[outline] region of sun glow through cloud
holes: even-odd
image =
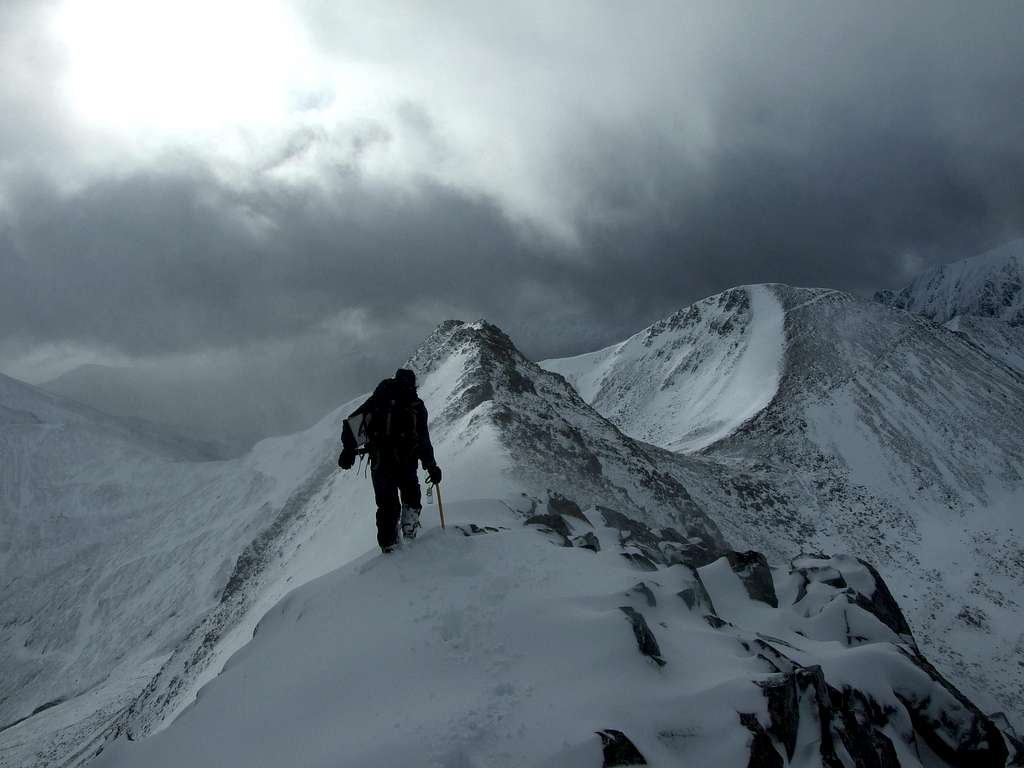
[[[307,86],[303,74],[311,70],[299,23],[283,4],[266,0],[176,0],[67,0],[57,16],[57,32],[67,50],[66,98],[77,117],[94,126],[118,132],[177,137],[195,135],[246,124],[266,124],[282,120],[297,101],[293,95]]]

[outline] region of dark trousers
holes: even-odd
[[[417,471],[417,459],[408,460],[384,459],[382,456],[375,466],[370,467],[377,509],[376,518],[378,544],[383,548],[397,543],[400,510],[402,505],[417,509],[421,509],[421,494]]]

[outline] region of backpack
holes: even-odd
[[[366,454],[379,455],[386,450],[398,457],[414,456],[418,445],[417,422],[417,411],[418,397],[410,396],[399,388],[393,380],[389,379],[380,383],[369,401],[345,420],[345,425],[355,439],[357,455]]]

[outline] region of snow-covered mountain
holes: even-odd
[[[335,471],[341,417],[356,406],[347,403],[304,434],[264,441],[245,457],[229,462],[196,462],[179,453],[158,454],[102,414],[61,404],[59,399],[9,380],[4,400],[16,415],[3,447],[4,466],[19,469],[4,487],[15,493],[4,507],[4,524],[11,541],[6,562],[4,654],[5,724],[38,713],[0,733],[0,762],[12,765],[43,746],[40,762],[62,760],[75,750],[88,755],[90,735],[121,733],[143,736],[174,718],[231,653],[246,642],[257,619],[289,589],[345,563],[374,545],[370,482],[356,472]],[[504,334],[488,324],[446,323],[428,339],[411,361],[421,375],[421,392],[432,414],[432,436],[446,469],[445,489],[454,501],[460,498],[529,498],[532,505],[601,503],[686,532],[682,545],[700,562],[715,558],[725,545],[716,528],[646,447],[637,445],[587,406],[564,380],[527,361]]]
[[[449,505],[450,530],[431,530],[394,557],[372,553],[291,593],[262,618],[252,640],[171,727],[143,741],[111,743],[93,764],[99,768],[146,766],[541,766],[564,768],[641,765],[764,766],[1003,766],[1019,747],[921,657],[894,600],[870,567],[852,558],[807,557],[774,569],[755,553],[733,553],[697,568],[675,549],[683,532],[666,529],[660,535],[619,513],[590,509],[567,516],[552,513],[526,523],[497,501]],[[584,545],[566,547],[565,534]]]
[[[885,290],[876,294],[875,299],[884,304],[923,315],[939,323],[944,323],[959,315],[996,318],[1017,326],[1024,325],[1024,238],[1010,242],[985,253],[926,271],[913,280],[908,286],[899,291]]]
[[[612,347],[572,358],[545,361],[540,365],[565,376],[587,402],[633,437],[675,451],[694,452],[727,436],[771,403],[779,387],[785,341],[782,307],[769,286],[752,286],[746,289],[729,291],[689,306]]]
[[[1006,321],[996,318],[963,315],[952,318],[943,325],[948,329],[959,334],[982,349],[986,353],[1019,373],[1024,374],[1024,324],[1012,325]]]
[[[1019,522],[1024,496],[1024,379],[964,337],[922,318],[837,292],[772,285],[733,289],[694,305],[610,348],[586,356],[542,363],[566,375],[596,408],[634,437],[681,450],[701,449],[676,475],[734,545],[758,549],[780,561],[806,551],[849,551],[876,563],[903,603],[910,623],[930,657],[987,707],[1024,715],[1024,634],[1017,597],[1024,575],[1024,535]]]
[[[234,462],[207,461],[203,447],[154,433],[153,426],[125,423],[5,377],[0,377],[0,610],[0,764],[26,765],[21,749],[42,750],[41,761],[66,755],[134,699],[175,647],[206,617],[225,610],[227,592],[239,552],[284,514],[293,495],[325,475],[336,435],[310,431],[299,440],[267,441],[242,460]]]
[[[1006,650],[1014,611],[1009,585],[1019,578],[1019,564],[1007,563],[1000,575],[978,556],[979,576],[958,590],[942,582],[935,592],[933,570],[946,572],[948,555],[971,550],[960,541],[942,552],[921,544],[917,529],[865,491],[840,452],[809,459],[808,426],[779,422],[774,408],[790,392],[796,407],[809,413],[813,400],[827,424],[829,393],[840,392],[824,379],[845,371],[831,358],[813,379],[821,391],[801,382],[789,363],[796,348],[814,373],[818,346],[857,349],[858,326],[844,296],[768,287],[733,297],[736,318],[774,300],[785,342],[767,406],[698,455],[680,454],[629,436],[577,394],[563,377],[521,356],[507,336],[488,323],[449,322],[436,329],[410,361],[431,415],[431,435],[445,471],[445,498],[451,519],[468,530],[505,527],[510,534],[462,538],[430,532],[409,554],[409,564],[365,558],[333,575],[324,575],[374,549],[372,492],[362,473],[335,471],[340,420],[356,403],[347,403],[304,434],[261,442],[249,455],[230,462],[198,462],[180,451],[168,455],[92,413],[72,418],[58,399],[11,385],[19,427],[3,448],[4,465],[30,467],[4,487],[19,488],[3,509],[15,548],[35,553],[5,562],[4,600],[26,586],[26,605],[4,610],[3,663],[20,657],[18,626],[72,627],[74,653],[35,654],[45,658],[50,682],[44,697],[28,675],[7,694],[8,723],[43,704],[66,698],[0,733],[0,765],[81,763],[112,738],[143,740],[142,752],[107,750],[105,759],[155,765],[167,756],[160,745],[200,737],[203,700],[220,690],[234,705],[255,713],[263,705],[253,696],[284,696],[290,703],[283,717],[335,723],[339,738],[322,728],[324,753],[345,764],[345,754],[333,751],[340,742],[355,750],[376,732],[362,718],[384,718],[396,750],[411,742],[396,736],[398,712],[414,712],[412,730],[440,728],[429,707],[389,708],[406,689],[437,698],[448,733],[483,732],[509,689],[501,680],[452,704],[453,690],[425,671],[360,700],[359,716],[346,724],[352,699],[320,698],[359,670],[380,672],[382,653],[399,665],[396,642],[431,670],[455,673],[455,664],[432,666],[450,641],[472,680],[503,659],[486,639],[505,634],[510,620],[556,683],[559,671],[594,665],[590,647],[606,649],[590,686],[574,671],[565,704],[580,707],[575,723],[636,732],[637,745],[697,756],[717,742],[708,720],[691,753],[685,735],[701,724],[662,728],[663,717],[638,722],[652,708],[695,707],[705,694],[710,714],[735,701],[731,718],[744,728],[721,731],[730,756],[767,744],[817,753],[821,737],[769,720],[783,711],[758,686],[765,675],[793,674],[779,684],[802,715],[785,722],[831,721],[828,740],[846,745],[842,732],[868,722],[867,741],[885,751],[880,733],[927,765],[931,750],[997,748],[996,736],[980,712],[1014,704],[1003,692],[1019,674]],[[659,584],[647,585],[659,606],[671,597],[664,589],[701,601],[693,571],[711,594],[726,569],[751,582],[752,597],[766,599],[763,558],[734,554],[739,549],[760,549],[777,565],[770,580],[780,608],[736,601],[736,590],[724,586],[713,601],[719,619],[662,612],[648,624],[673,670],[629,694],[653,697],[627,721],[604,720],[628,671],[605,675],[619,666],[622,625],[605,625],[605,593],[642,568]],[[939,668],[974,699],[985,683],[996,693],[979,699],[981,711],[940,682],[883,602],[888,592],[849,559],[788,566],[790,552],[850,550],[883,561],[884,573],[897,576],[891,592],[910,607],[909,626],[926,657],[937,650]],[[320,578],[303,592],[320,605],[310,626],[295,625],[311,645],[271,639],[294,620],[268,619],[250,643],[258,622],[292,589]],[[971,606],[988,609],[989,601],[1004,600],[1002,612],[966,613],[989,628],[972,626],[966,634],[926,638],[933,631],[958,630],[941,610],[929,621],[923,602],[971,594],[971,584],[985,585]],[[557,744],[526,736],[504,764],[549,753],[559,766],[592,752],[585,733],[560,735]],[[37,525],[39,514],[58,520],[75,512],[92,528],[77,572],[56,522]],[[839,696],[860,659],[872,673],[856,672],[865,715],[849,721],[831,712],[863,706],[831,703],[833,693],[817,679],[816,663]],[[810,310],[831,318],[850,340],[831,327],[793,347],[792,324]],[[274,694],[236,683],[253,672],[244,658],[296,673],[273,681]],[[437,612],[442,641],[419,634],[427,626],[387,630],[421,610]],[[439,764],[473,765],[477,751],[467,740],[438,753]],[[757,654],[774,657],[763,645],[774,637],[798,648],[772,673]],[[780,448],[791,452],[771,462],[737,442],[744,433],[771,454],[767,439],[778,431]],[[562,627],[574,639],[575,661],[548,647],[543,633]],[[538,686],[531,718],[542,720],[561,700]],[[274,732],[258,717],[245,726],[255,745]],[[725,648],[730,662],[701,678],[702,663]],[[529,519],[557,544],[513,532]],[[973,679],[946,649],[980,659]],[[889,628],[885,631],[841,606],[859,604]],[[538,673],[527,664],[508,682],[513,690]],[[53,585],[78,585],[64,600],[47,600]],[[281,739],[303,738],[294,719],[280,728]],[[651,733],[675,733],[676,746],[657,746]],[[102,609],[102,634],[81,612]],[[92,677],[69,686],[70,673],[89,667]],[[950,333],[948,343],[992,360]],[[1020,395],[997,378],[992,385],[1009,399]],[[1007,553],[1016,540],[1011,530],[998,541]],[[724,641],[722,620],[742,628]],[[604,554],[592,561],[576,550],[599,548]],[[793,573],[806,569],[807,596],[793,585],[806,578]],[[726,359],[708,342],[705,359]],[[1004,451],[1002,432],[984,437]],[[826,660],[849,652],[830,673]],[[646,636],[628,611],[638,643]],[[872,312],[911,317],[871,304]],[[739,323],[717,335],[724,345]],[[381,604],[407,607],[381,615]],[[1014,472],[1010,454],[998,471]],[[891,562],[898,554],[909,560],[902,569]],[[878,646],[862,657],[858,643]],[[752,712],[755,719],[736,720],[736,712]],[[386,634],[368,634],[379,621]],[[360,606],[377,605],[377,613],[361,612]]]
[[[921,314],[964,336],[996,359],[1024,374],[1024,240],[1017,240],[980,255],[930,270],[921,275],[900,291],[885,290],[875,294],[875,300],[890,306]]]

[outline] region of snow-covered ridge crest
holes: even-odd
[[[1018,584],[1024,577],[1024,532],[1013,520],[1024,504],[1024,379],[971,341],[926,319],[833,290],[764,285],[782,306],[784,343],[781,373],[772,401],[728,434],[676,464],[676,476],[734,546],[756,548],[776,559],[790,558],[802,551],[849,551],[876,563],[904,600],[904,610],[931,658],[990,711],[1007,709],[1018,722],[1024,709],[1024,668],[1020,664]],[[651,403],[669,404],[659,387],[673,367],[669,356],[643,358],[663,338],[677,335],[688,343],[687,309],[650,328],[651,348],[643,346],[649,331],[589,356],[543,364],[565,372],[607,417],[624,425],[644,414],[639,426],[664,445],[693,429],[685,406],[648,412]],[[700,366],[681,370],[670,386],[685,388],[687,376],[702,377]],[[720,339],[727,348],[742,338],[740,319]],[[618,348],[635,347],[640,354],[629,364],[616,364]],[[638,382],[646,397],[634,399]],[[710,342],[717,359],[727,356]]]
[[[564,378],[531,362],[493,324],[451,322],[441,325],[410,359],[430,413],[432,437],[445,470],[445,499],[454,521],[463,506],[466,522],[487,525],[473,499],[502,499],[505,528],[519,527],[524,515],[598,510],[595,527],[609,510],[656,532],[677,531],[658,545],[684,552],[699,571],[733,548],[765,551],[770,562],[784,563],[803,551],[849,552],[877,563],[902,603],[922,651],[988,711],[1017,703],[1013,585],[1022,573],[1010,508],[1022,472],[1013,405],[1022,401],[1021,383],[974,348],[928,321],[834,292],[767,286],[784,309],[785,365],[772,401],[728,436],[695,455],[678,454],[631,438],[587,404]],[[107,732],[142,737],[182,710],[201,685],[214,677],[229,654],[246,644],[258,619],[292,588],[323,575],[373,547],[372,499],[367,478],[333,470],[340,419],[358,400],[339,409],[308,433],[264,442],[244,460],[216,465],[208,476],[187,463],[167,479],[180,485],[175,516],[160,506],[161,519],[176,520],[187,509],[194,524],[175,553],[201,543],[203,559],[219,569],[173,570],[180,578],[170,586],[204,610],[215,607],[199,624],[156,614],[187,641],[164,649],[173,660],[136,708]],[[162,549],[167,530],[143,525],[132,545]],[[665,565],[639,547],[641,528],[629,528],[627,554]],[[946,580],[935,563],[960,562],[958,573],[975,573],[969,581]],[[266,486],[231,485],[254,475]],[[91,468],[102,467],[102,452],[88,455]],[[122,593],[132,581],[106,580]],[[230,582],[229,611],[218,608]],[[488,570],[458,559],[455,568]],[[981,514],[980,499],[990,499],[988,514]],[[954,427],[965,422],[977,425],[969,432]],[[135,602],[123,614],[135,621]],[[116,540],[120,529],[106,529],[105,535]]]
[[[934,268],[921,274],[906,287],[898,291],[884,290],[875,295],[875,300],[890,306],[923,315],[941,324],[961,315],[996,318],[1017,326],[1024,325],[1024,238],[1004,244],[983,254]]]
[[[851,557],[806,556],[774,568],[757,552],[729,552],[705,565],[689,562],[680,531],[652,529],[613,510],[574,508],[571,514],[550,513],[522,521],[501,500],[453,504],[449,531],[431,530],[395,556],[368,555],[293,592],[265,615],[252,641],[170,728],[143,741],[110,743],[95,763],[96,767],[193,765],[526,766],[581,768],[621,765],[810,766],[1003,766],[1021,746],[936,671],[920,653],[895,600],[872,567]]]
[[[875,294],[875,300],[892,307],[917,313],[944,324],[946,328],[969,340],[995,359],[1024,375],[1024,239],[1008,243],[987,253],[926,271],[900,291],[884,290]]]
[[[782,371],[785,341],[782,309],[770,286],[755,285],[734,288],[690,305],[616,345],[577,357],[543,361],[541,365],[566,377],[576,387],[582,397],[631,436],[674,451],[695,452],[727,436],[767,406],[775,396]]]
[[[421,392],[432,416],[431,429],[442,435],[458,433],[463,444],[472,444],[480,430],[493,436],[504,452],[503,471],[515,489],[541,499],[557,494],[575,497],[582,505],[604,504],[653,522],[678,526],[705,540],[712,549],[725,545],[717,527],[691,499],[685,487],[667,469],[671,456],[637,443],[590,407],[564,378],[541,367],[523,356],[504,332],[484,320],[471,323],[448,321],[433,332],[407,363],[422,377]]]

